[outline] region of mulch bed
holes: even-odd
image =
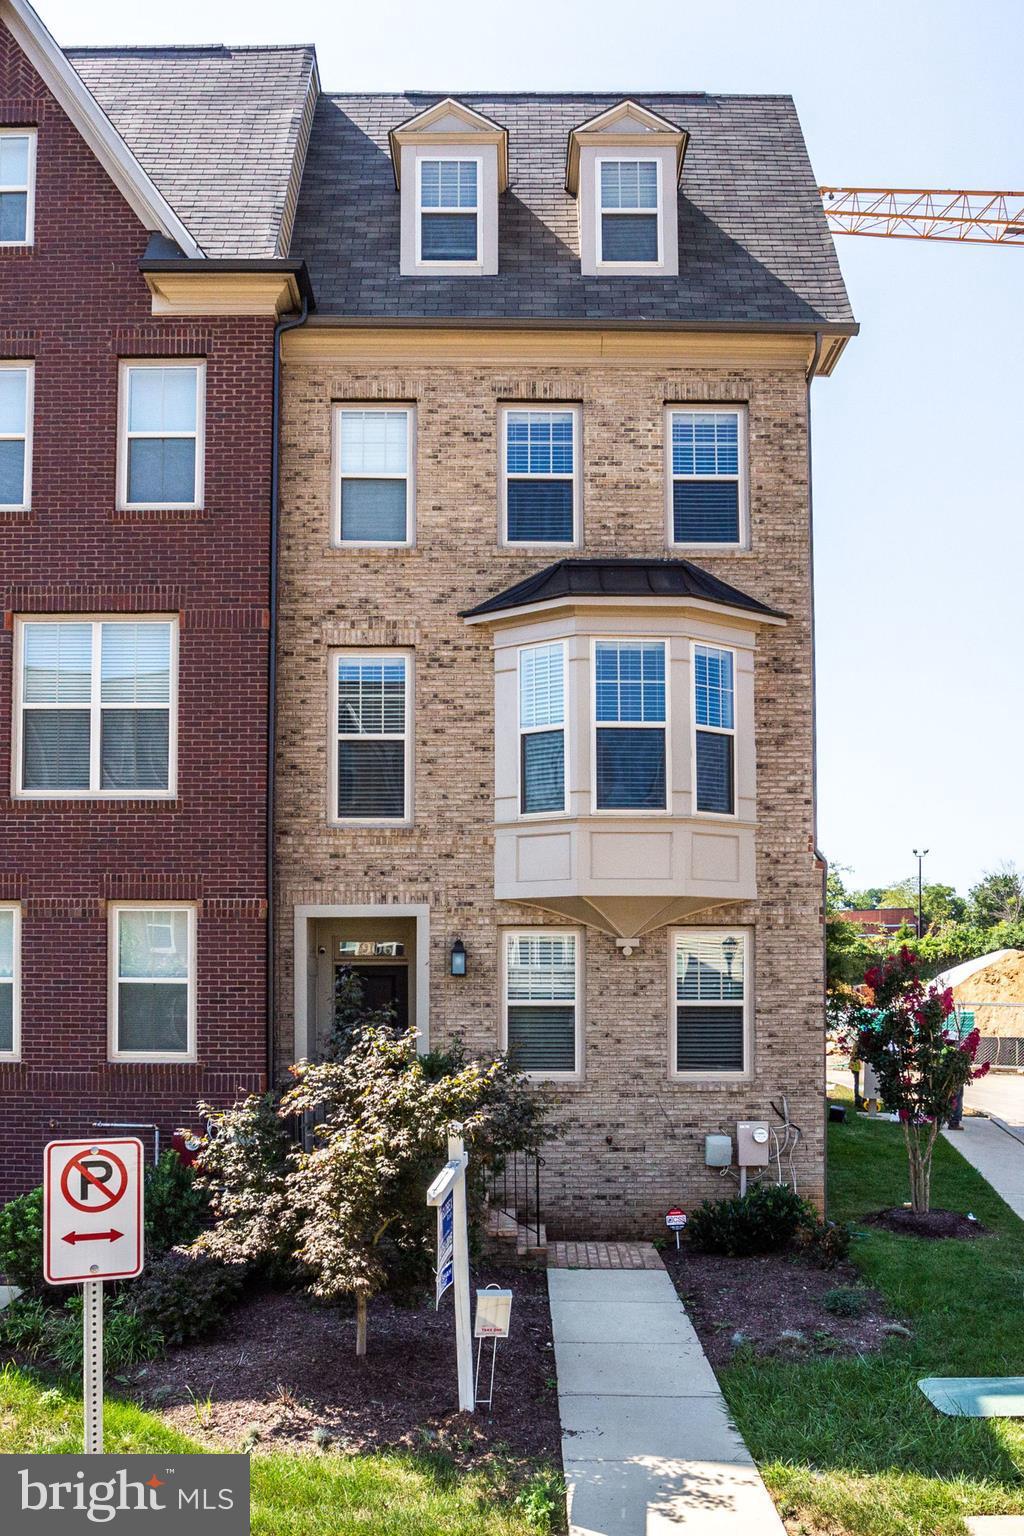
[[[494,1409],[479,1408],[473,1416],[458,1414],[453,1303],[450,1291],[436,1313],[431,1294],[404,1308],[383,1297],[370,1304],[367,1355],[360,1361],[354,1355],[355,1318],[347,1309],[318,1305],[299,1293],[264,1292],[243,1300],[213,1339],[181,1348],[132,1372],[130,1383],[145,1405],[203,1443],[274,1449],[314,1449],[327,1433],[332,1449],[355,1452],[396,1449],[443,1452],[465,1468],[500,1450],[522,1466],[543,1460],[560,1466],[560,1431],[545,1271],[488,1264],[473,1276],[474,1286],[495,1282],[514,1291],[510,1338],[498,1344]],[[486,1396],[492,1346],[485,1341],[479,1390]]]
[[[670,1247],[662,1256],[711,1364],[717,1371],[729,1364],[739,1347],[752,1348],[757,1355],[800,1359],[815,1355],[856,1354],[879,1350],[892,1335],[906,1336],[909,1330],[886,1314],[880,1294],[862,1287],[859,1272],[847,1261],[830,1270],[818,1269],[783,1253],[735,1259],[700,1253],[684,1244],[678,1253]],[[868,1309],[859,1317],[838,1317],[825,1310],[821,1302],[826,1293],[842,1286],[862,1288]]]
[[[917,1214],[906,1207],[893,1207],[876,1212],[861,1218],[863,1224],[884,1229],[900,1235],[910,1235],[927,1239],[965,1239],[970,1240],[993,1235],[991,1230],[979,1221],[957,1212],[939,1209]]]

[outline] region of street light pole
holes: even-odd
[[[929,852],[927,848],[919,851],[915,848],[913,852],[918,862],[918,901],[917,924],[917,937],[920,942],[923,935],[923,877],[922,873],[923,859]]]

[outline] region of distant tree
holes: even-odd
[[[970,914],[972,921],[979,927],[988,928],[1000,923],[1016,924],[1024,920],[1024,876],[1011,861],[1006,861],[996,870],[985,874],[980,882],[972,888],[969,894]]]
[[[838,864],[830,864],[827,872],[825,898],[826,914],[831,914],[850,907],[851,903],[845,887],[843,876],[850,873],[849,867]]]
[[[880,903],[879,899],[882,893],[883,887],[873,887],[857,890],[848,891],[848,906],[855,910],[874,910]]]
[[[960,897],[953,886],[937,883],[924,885],[923,896],[923,906],[926,923],[931,926],[947,923],[958,923],[964,921],[967,915],[968,908],[966,900]]]
[[[895,882],[882,889],[878,896],[877,907],[906,907],[911,906],[916,909],[917,903],[917,878],[909,877],[903,880]]]

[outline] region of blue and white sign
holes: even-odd
[[[454,1284],[454,1193],[450,1191],[438,1208],[438,1260],[436,1276],[436,1307],[439,1307],[443,1295]]]

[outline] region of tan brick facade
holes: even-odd
[[[430,1039],[436,1045],[460,1034],[471,1050],[494,1051],[499,1039],[499,927],[552,922],[533,908],[499,906],[494,899],[494,684],[490,634],[465,625],[457,614],[564,554],[501,548],[498,539],[499,404],[519,400],[581,403],[584,555],[665,557],[664,421],[666,401],[742,401],[749,407],[751,552],[695,555],[696,564],[791,616],[788,626],[761,632],[756,660],[757,903],[700,913],[694,923],[741,923],[753,929],[755,1029],[752,1081],[734,1084],[682,1082],[668,1076],[670,1001],[666,929],[650,934],[628,958],[595,928],[584,933],[585,1081],[556,1089],[572,1124],[563,1142],[545,1149],[545,1216],[555,1237],[655,1235],[667,1208],[735,1188],[703,1165],[703,1137],[745,1118],[775,1119],[769,1102],[787,1095],[792,1119],[804,1132],[796,1163],[801,1191],[820,1202],[823,1183],[823,1109],[821,877],[813,855],[812,647],[808,520],[806,386],[801,360],[684,367],[668,361],[627,362],[449,361],[451,345],[425,361],[286,360],[284,372],[277,828],[278,1064],[293,1058],[295,908],[394,904],[430,908]],[[410,647],[415,653],[415,820],[412,828],[352,830],[328,824],[328,652],[345,645]],[[417,412],[417,543],[414,549],[366,551],[330,547],[331,402],[414,402]],[[458,936],[469,953],[467,977],[448,975],[448,950]]]

